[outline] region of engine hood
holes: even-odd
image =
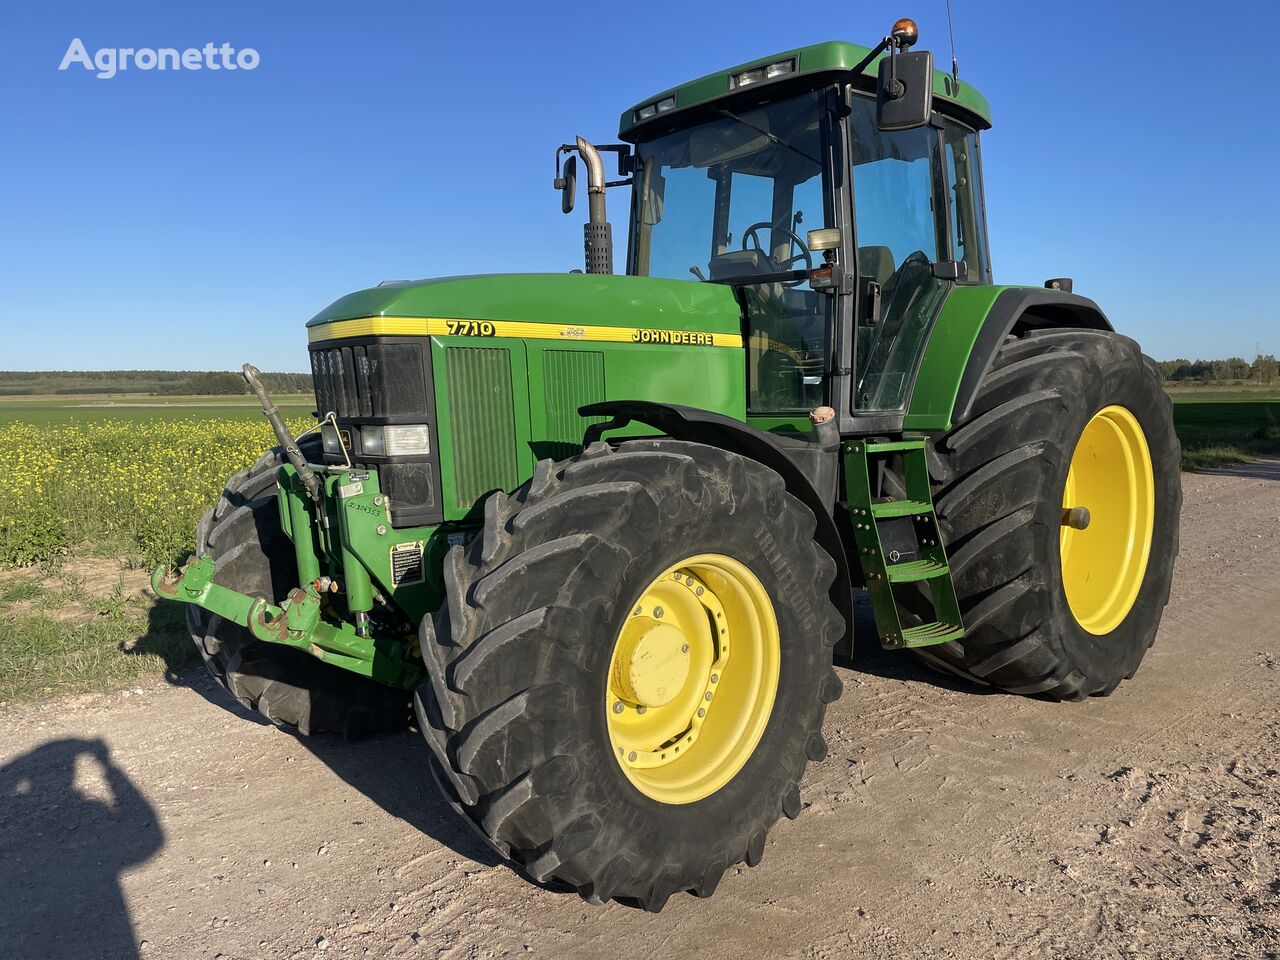
[[[335,301],[308,322],[308,327],[344,320],[383,317],[433,318],[490,321],[519,321],[561,324],[686,330],[693,328],[710,333],[741,333],[740,309],[732,288],[721,284],[639,277],[578,274],[495,274],[453,277],[388,284],[352,293]]]

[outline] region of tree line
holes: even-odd
[[[1190,381],[1211,382],[1248,382],[1271,386],[1280,380],[1280,366],[1275,355],[1259,355],[1251,362],[1239,357],[1234,357],[1222,360],[1195,360],[1179,359],[1157,362],[1164,380],[1176,382]]]
[[[120,393],[163,395],[235,395],[249,393],[249,388],[239,373],[226,371],[183,371],[138,370],[134,371],[0,371],[0,396],[61,395]],[[264,386],[273,393],[309,393],[313,390],[311,374],[270,372],[263,374]]]

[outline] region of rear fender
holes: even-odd
[[[1054,289],[1023,287],[961,286],[952,291],[930,335],[921,362],[903,428],[941,433],[966,420],[979,388],[1007,337],[1034,330],[1072,328],[1112,331],[1112,325],[1097,304],[1085,297]]]

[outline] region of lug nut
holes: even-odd
[[[700,707],[697,711],[697,716],[701,718],[701,717],[705,717],[706,712],[705,708]]]
[[[613,711],[615,714],[619,714],[623,712],[625,708],[623,703],[620,701],[614,702]]]
[[[644,715],[647,711],[647,706],[643,705],[638,705],[636,709],[638,714]]]
[[[681,652],[687,654],[690,649],[689,643],[684,643],[681,648]]]
[[[628,760],[631,762],[635,762],[637,760],[638,754],[633,750],[628,756]]]
[[[664,609],[660,606],[656,606],[653,611],[653,617],[657,619],[661,619],[664,614]]]

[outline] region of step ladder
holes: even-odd
[[[882,646],[886,649],[920,647],[948,642],[965,636],[959,607],[934,508],[925,450],[925,437],[907,437],[901,440],[848,440],[843,445],[846,479],[846,500],[865,583],[869,593]],[[904,627],[893,585],[926,582],[935,612],[931,621]],[[877,495],[880,472],[887,457],[901,456],[905,499]],[[886,553],[885,539],[891,541]]]

